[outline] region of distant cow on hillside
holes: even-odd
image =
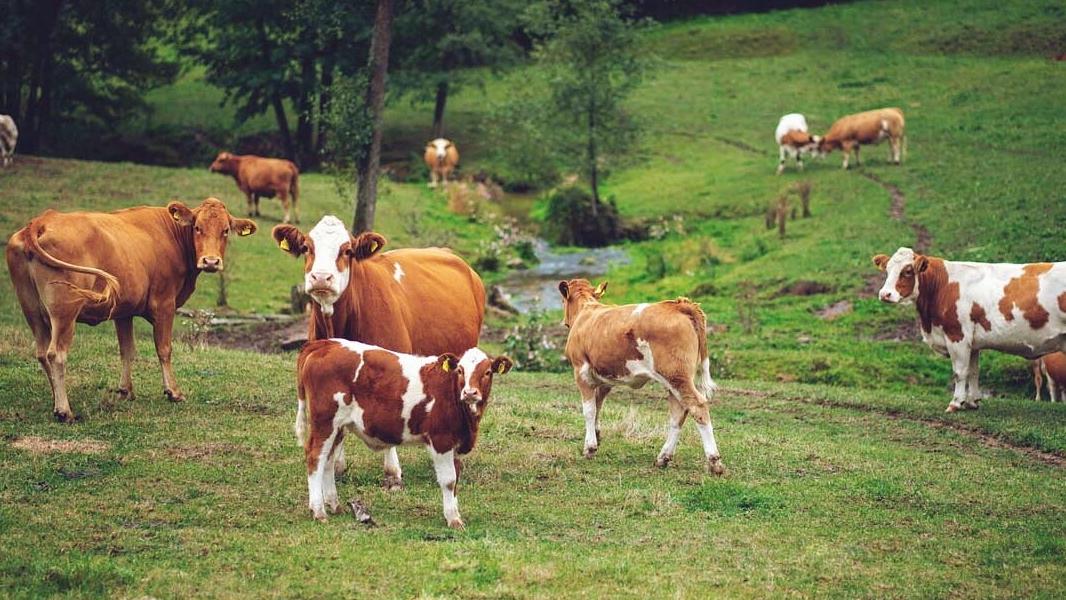
[[[228,152],[221,152],[209,167],[210,171],[232,176],[246,197],[249,216],[260,216],[259,205],[260,197],[272,198],[277,196],[281,202],[284,210],[283,224],[290,222],[290,196],[292,212],[295,222],[299,223],[298,199],[299,189],[298,185],[299,171],[294,163],[283,159],[265,158],[253,155],[234,155]]]
[[[438,138],[429,142],[425,149],[424,160],[430,171],[430,187],[437,187],[439,182],[447,182],[459,162],[459,154],[453,142],[443,138]]]
[[[784,171],[786,159],[790,157],[795,158],[798,168],[803,169],[802,155],[816,151],[820,140],[820,136],[811,136],[808,132],[808,126],[805,118],[802,114],[791,113],[781,117],[775,132],[775,139],[779,147],[779,164],[777,170],[778,176]]]
[[[884,108],[846,116],[837,120],[819,142],[818,150],[821,155],[827,154],[836,149],[841,149],[844,154],[842,168],[848,169],[850,152],[854,151],[856,166],[860,164],[859,153],[861,145],[877,144],[886,139],[890,141],[891,161],[898,165],[901,163],[905,123],[903,113],[900,108]]]
[[[898,249],[892,257],[881,254],[873,257],[874,264],[887,275],[879,294],[881,301],[894,304],[913,302],[917,309],[923,341],[935,351],[951,358],[955,379],[955,392],[946,412],[962,409],[976,409],[981,398],[978,380],[979,356],[982,349],[991,349],[1032,359],[1054,352],[1066,350],[1066,262],[1024,264],[957,262],[921,255],[906,247]]]
[[[13,118],[8,115],[0,114],[0,166],[6,167],[13,161],[13,157],[18,137],[18,130]]]

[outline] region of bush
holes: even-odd
[[[586,190],[575,185],[556,189],[548,195],[543,216],[542,234],[551,242],[562,245],[574,245],[588,247],[601,247],[626,238],[626,230],[613,199],[607,202],[600,202],[594,215],[592,195]]]
[[[570,367],[561,355],[566,340],[551,332],[551,326],[557,322],[551,318],[546,310],[534,307],[521,321],[511,329],[504,341],[504,352],[515,361],[516,368],[525,371],[554,372],[566,372]]]

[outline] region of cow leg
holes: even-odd
[[[345,447],[342,439],[338,439],[335,444],[336,448],[333,454],[332,462],[334,474],[339,475],[343,474],[346,470],[347,466],[346,459]]]
[[[399,462],[397,448],[392,446],[384,452],[384,472],[385,474],[383,486],[386,491],[401,491],[404,486],[402,479],[402,470]]]
[[[465,525],[460,516],[456,494],[457,476],[454,450],[450,450],[444,453],[437,453],[430,444],[428,448],[432,459],[438,483],[442,491],[443,499],[443,512],[449,527],[459,529],[465,529]]]
[[[248,216],[251,217],[256,216],[256,208],[255,210],[256,203],[254,199],[254,195],[249,191],[245,191],[247,207]]]
[[[290,204],[288,195],[286,191],[280,190],[278,194],[279,199],[282,205],[284,212],[283,223],[290,223]]]
[[[786,151],[785,146],[779,146],[779,163],[776,171],[776,175],[781,175],[784,171],[786,159]]]
[[[133,319],[129,318],[114,319],[119,347],[121,363],[121,371],[119,387],[115,390],[115,394],[118,399],[134,400],[134,395],[132,377],[132,365],[135,355],[135,344],[133,334]]]
[[[970,409],[978,409],[982,398],[979,383],[979,362],[980,350],[973,350],[970,355],[970,359],[968,365],[967,392],[967,399],[964,407]]]
[[[601,436],[601,432],[599,426],[599,416],[601,412],[603,403],[611,388],[608,386],[601,386],[596,389],[595,396],[596,407],[595,424],[595,434],[598,446]]]
[[[583,453],[586,458],[590,458],[595,454],[598,449],[598,437],[596,426],[598,418],[598,404],[603,400],[597,401],[597,394],[598,388],[586,383],[579,374],[577,377],[577,384],[582,400],[582,408],[585,421],[585,429],[586,429]]]
[[[430,171],[430,181],[427,187],[433,188],[437,187],[437,181],[438,175],[436,170],[431,168]]]
[[[681,403],[671,395],[668,398],[669,415],[666,440],[655,462],[656,466],[663,468],[667,466],[673,458],[679,439],[682,426],[686,419],[688,412]]]
[[[1040,402],[1042,398],[1043,377],[1041,364],[1042,360],[1038,359],[1029,363],[1031,368],[1035,390],[1035,394],[1034,401]]]
[[[80,306],[75,306],[71,312],[68,305],[59,308],[51,306],[51,338],[46,353],[54,396],[54,416],[59,422],[74,423],[75,417],[70,407],[65,382],[65,372],[67,355],[73,339],[75,328],[75,320]]]
[[[843,162],[842,167],[846,171],[849,167],[849,162],[850,156],[852,149],[852,145],[847,142],[842,143]]]
[[[690,376],[681,380],[675,379],[671,381],[671,392],[674,396],[692,417],[700,435],[705,455],[707,471],[719,477],[725,473],[725,469],[721,462],[720,453],[714,435],[713,427],[709,415],[708,402],[699,392],[692,383]]]
[[[1057,402],[1061,393],[1061,389],[1057,382],[1053,378],[1049,377],[1048,380],[1049,402]]]
[[[323,499],[325,507],[332,513],[337,513],[340,506],[336,484],[336,466],[335,462],[337,458],[339,450],[343,447],[344,429],[338,428],[331,448],[327,458],[327,464],[323,470],[322,479]]]
[[[801,150],[795,150],[795,157],[798,169],[804,171],[803,154]]]
[[[312,420],[311,433],[305,446],[305,457],[307,465],[309,497],[309,507],[314,518],[323,522],[328,518],[325,510],[326,482],[326,472],[329,465],[329,458],[337,432],[332,423],[324,425],[316,425]]]
[[[175,307],[171,305],[153,310],[152,317],[154,341],[158,358],[160,362],[162,372],[165,397],[174,402],[181,402],[185,400],[185,396],[179,389],[172,368],[171,361],[172,347],[171,349],[173,323],[175,312]]]
[[[967,387],[969,379],[969,370],[971,355],[969,348],[956,345],[949,345],[948,352],[952,363],[955,380],[955,388],[952,400],[945,412],[954,412],[964,408],[967,401]]]
[[[857,143],[854,145],[854,149],[855,163],[856,167],[861,167],[860,154],[861,144]]]
[[[261,198],[259,194],[254,194],[253,197],[254,201],[255,215],[257,217],[261,216],[260,207],[260,202]]]

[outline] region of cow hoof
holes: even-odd
[[[945,413],[953,413],[957,411],[958,409],[959,408],[954,405],[949,405],[945,411]]]
[[[719,458],[712,458],[708,460],[707,465],[707,469],[709,473],[719,477],[725,475],[727,471]]]
[[[665,469],[670,463],[673,457],[669,456],[661,456],[656,459],[655,464],[656,467],[663,468]]]
[[[166,398],[172,402],[177,403],[184,402],[186,398],[184,394],[179,391],[175,391],[166,389],[164,391]]]
[[[448,522],[448,527],[453,529],[460,530],[465,530],[465,524],[460,517],[449,521]]]
[[[118,388],[113,391],[114,398],[117,400],[129,400],[131,401],[135,399],[133,389]]]
[[[71,412],[53,411],[53,415],[56,421],[60,423],[71,424],[75,423],[77,419],[75,415]]]
[[[583,452],[584,458],[592,458],[596,453],[599,447],[594,446],[592,447],[586,447]]]
[[[398,492],[404,490],[404,484],[402,480],[398,478],[392,477],[386,477],[383,483],[383,487],[385,491],[390,492]]]

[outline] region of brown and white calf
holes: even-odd
[[[664,467],[673,459],[683,422],[690,413],[701,436],[708,470],[717,476],[724,472],[709,416],[708,403],[716,388],[710,374],[706,343],[706,322],[704,314],[698,305],[684,298],[661,302],[615,306],[602,304],[600,300],[606,288],[606,282],[594,289],[585,279],[574,279],[558,284],[564,307],[564,323],[569,329],[565,353],[573,368],[576,383],[581,395],[586,427],[584,454],[589,458],[597,451],[600,437],[598,419],[603,401],[612,387],[622,385],[639,389],[651,380],[660,384],[668,391],[669,419],[666,440],[656,460],[656,466]]]
[[[494,375],[508,372],[513,364],[508,357],[491,358],[478,348],[469,349],[459,358],[452,354],[425,357],[393,352],[379,347],[341,339],[315,340],[304,347],[298,358],[298,407],[295,426],[297,437],[304,444],[307,469],[310,509],[315,519],[326,520],[326,507],[335,512],[340,505],[335,482],[335,449],[347,433],[356,436],[373,450],[387,450],[385,463],[386,481],[401,482],[401,469],[393,449],[402,444],[422,444],[429,451],[443,496],[443,511],[449,527],[463,528],[455,492],[461,468],[460,457],[469,453],[476,444],[480,424],[488,404]]]
[[[454,143],[444,138],[437,138],[427,143],[424,154],[424,160],[430,172],[430,187],[437,187],[438,182],[447,182],[452,172],[459,163],[459,154]]]
[[[854,151],[856,166],[860,164],[859,154],[860,146],[877,144],[886,139],[890,142],[890,160],[898,165],[901,163],[905,123],[903,113],[900,108],[883,108],[845,116],[837,120],[819,142],[818,151],[820,155],[825,155],[836,149],[841,149],[844,154],[842,168],[847,169],[849,165],[849,154]]]
[[[915,303],[923,339],[935,351],[952,359],[956,390],[946,412],[967,408],[976,409],[980,400],[978,379],[979,355],[982,350],[991,349],[1032,359],[1054,352],[1066,350],[1066,262],[1023,264],[956,262],[918,254],[903,246],[891,257],[882,254],[873,257],[874,264],[888,275],[879,294],[881,301],[889,303]]]
[[[784,171],[786,159],[790,157],[795,159],[799,169],[803,169],[802,155],[816,151],[820,140],[820,136],[811,136],[808,131],[808,126],[804,115],[797,113],[791,113],[781,117],[775,131],[775,139],[779,147],[779,164],[777,170],[778,176]]]
[[[1066,355],[1062,352],[1054,352],[1031,362],[1030,366],[1033,374],[1036,391],[1035,400],[1039,402],[1042,398],[1042,386],[1046,377],[1050,402],[1066,401]]]

